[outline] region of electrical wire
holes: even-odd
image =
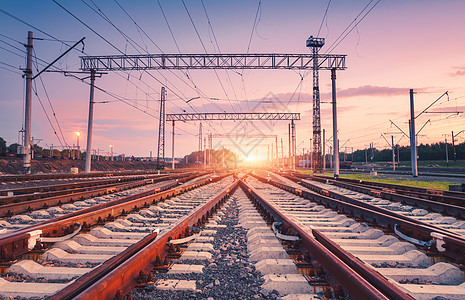
[[[321,30],[323,24],[325,19],[326,19],[329,7],[330,7],[331,1],[332,0],[329,0],[324,14],[319,28],[318,32],[316,36],[319,37]]]
[[[201,0],[201,3],[207,19],[209,27],[210,28],[219,54],[221,54],[221,51],[214,31],[213,28],[210,18],[206,9],[206,7],[203,0]],[[233,91],[233,93],[237,101],[237,95],[233,85],[231,79],[229,75],[229,71],[227,70],[226,69],[226,74],[229,82]],[[228,101],[230,102],[231,107],[232,107],[234,112],[235,112],[234,108],[231,103],[231,101],[228,97]],[[239,106],[239,107],[242,113],[242,111],[241,106]]]
[[[42,78],[43,77],[39,76],[39,79],[41,83],[43,89],[49,104],[54,118],[57,125],[59,131],[63,140],[63,141],[68,148],[69,146],[69,144],[68,144],[64,135],[61,128],[60,122],[59,122],[50,98]],[[36,68],[37,72],[39,72],[37,62],[36,60]],[[35,54],[35,49],[33,49],[34,53],[34,54],[37,58],[36,52]],[[61,145],[61,140],[60,143]]]
[[[354,19],[339,36],[335,40],[329,47],[326,53],[327,54],[331,53],[356,27],[377,5],[381,0],[378,0],[375,4],[370,7],[371,4],[374,0],[371,0]],[[358,19],[366,10],[366,12],[358,21]],[[369,6],[370,8],[368,9]]]
[[[184,7],[190,20],[192,25],[201,44],[206,54],[208,54],[208,52],[199,33],[191,15],[188,8],[187,7],[184,0],[181,0]],[[220,79],[217,71],[215,70],[217,69],[213,69],[213,70],[220,85],[227,99],[228,98],[229,100],[229,95],[228,95],[224,86]],[[230,103],[231,106],[234,112],[235,112],[235,110],[232,104]]]

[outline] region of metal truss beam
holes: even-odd
[[[213,134],[212,137],[215,138],[227,138],[234,139],[253,138],[275,138],[278,136],[276,135],[257,134],[238,134],[231,133],[227,134]]]
[[[88,71],[92,70],[101,71],[153,70],[168,69],[272,69],[305,70],[314,68],[314,55],[310,53],[308,54],[162,54],[128,55],[92,56],[81,56],[81,70]],[[333,69],[342,70],[346,69],[345,59],[347,55],[331,54],[318,54],[317,63],[319,70],[329,70]]]
[[[226,120],[300,120],[300,113],[186,113],[182,114],[166,114],[166,121],[203,121]]]

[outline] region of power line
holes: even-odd
[[[329,7],[330,7],[331,1],[332,0],[329,0],[324,14],[319,28],[318,32],[316,36],[319,37],[321,30],[323,24],[325,19],[326,19]]]
[[[106,39],[96,31],[80,19],[74,14],[68,10],[63,6],[54,0],[51,0],[60,7],[86,27],[107,43],[113,48],[117,50],[120,53],[124,55],[125,53],[118,48],[112,43]],[[146,71],[144,72],[154,79],[159,83],[162,85],[164,85],[161,81],[148,72]],[[167,87],[167,89],[171,91],[174,94],[181,99],[182,99],[178,94],[171,89],[172,88]],[[118,28],[117,31],[121,32]],[[100,14],[99,15],[102,17]],[[166,78],[165,79],[168,81]]]
[[[371,0],[354,19],[338,37],[329,47],[326,53],[327,54],[331,53],[356,27],[377,5],[381,0],[379,0],[373,5],[369,9],[368,8],[370,5],[374,0]],[[357,19],[368,9],[368,10],[357,22]]]
[[[253,34],[255,30],[255,25],[256,27],[257,20],[261,5],[261,0],[259,0],[255,17],[254,22],[252,28],[251,34],[249,40],[247,50],[247,54],[249,53],[252,40]]]
[[[41,83],[47,99],[51,109],[56,123],[59,131],[63,140],[65,144],[65,145],[69,147],[69,144],[67,143],[63,133],[59,122],[57,117],[53,106],[47,91],[44,83],[42,77],[39,77]],[[37,72],[39,71],[37,65],[37,59],[36,61],[36,68]],[[35,49],[33,49],[34,53],[34,54],[37,58],[36,52],[35,54]],[[61,145],[63,146],[61,143],[61,141],[59,140]],[[57,136],[59,139],[58,135]]]
[[[208,54],[208,52],[203,42],[195,24],[187,7],[184,1],[185,0],[182,0],[183,5],[187,13],[193,27],[202,46],[206,54]],[[221,87],[227,99],[228,98],[229,100],[229,96],[226,91],[216,70],[214,70],[214,72]],[[231,106],[234,112],[235,112],[234,108],[231,103]]]
[[[221,51],[211,22],[208,14],[203,0],[201,0],[201,3],[207,19],[208,23],[209,26],[212,32],[213,37],[215,41],[216,46],[218,50],[219,54],[221,54]],[[226,74],[227,76],[232,89],[235,97],[237,101],[237,95],[233,85],[231,79],[229,75],[229,71],[227,70],[226,69]],[[228,96],[227,98],[230,103],[231,107],[232,107],[234,112],[236,112],[235,111],[231,103],[231,101]],[[242,111],[241,106],[239,106],[239,107],[242,113]]]

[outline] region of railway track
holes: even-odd
[[[430,218],[409,218],[404,216],[405,212],[415,210],[408,206],[397,206],[396,213],[390,213],[384,209],[378,209],[372,204],[363,205],[364,201],[360,201],[359,197],[364,198],[365,202],[370,202],[367,196],[353,193],[341,195],[333,191],[331,186],[323,188],[311,190],[282,178],[273,176],[267,178],[256,176],[263,182],[267,182],[278,188],[314,201],[326,208],[331,208],[344,215],[339,217],[342,223],[346,222],[346,215],[352,219],[343,227],[348,227],[345,231],[355,239],[369,239],[370,243],[391,244],[386,242],[386,238],[381,236],[369,237],[365,236],[373,231],[365,224],[370,224],[381,230],[378,233],[384,232],[389,233],[390,237],[396,237],[408,242],[410,246],[415,245],[420,251],[425,262],[435,262],[447,260],[458,272],[459,278],[463,279],[463,275],[464,241],[464,236],[449,229],[443,221],[447,220],[438,218],[436,222],[427,222]],[[400,257],[393,263],[389,263],[387,257],[380,256],[384,262],[374,265],[384,270],[389,267],[401,268],[403,273],[412,272],[416,277],[411,280],[406,277],[401,280],[397,276],[398,282],[409,282],[400,286],[416,298],[427,299],[443,296],[445,291],[452,292],[444,298],[459,299],[463,297],[465,284],[458,280],[450,282],[450,289],[444,287],[444,282],[437,284],[439,279],[429,281],[416,276],[421,273],[412,270],[412,265],[400,264]],[[332,246],[336,249],[338,245],[350,249],[354,246],[358,247],[367,242],[351,241],[345,244],[339,237]],[[434,266],[414,264],[418,269],[436,270],[442,265]],[[374,248],[367,248],[367,253],[376,253]],[[323,228],[327,226],[338,226],[325,223],[319,223]],[[319,238],[329,245],[328,238]],[[363,230],[351,228],[351,226],[358,227],[362,226]],[[317,228],[315,236],[320,236]],[[323,233],[332,230],[325,228]],[[412,281],[424,284],[411,284]],[[391,251],[400,251],[397,247]],[[426,290],[432,290],[429,296]]]
[[[52,299],[172,299],[202,298],[227,299],[277,298],[292,299],[463,299],[465,292],[463,265],[464,236],[439,222],[426,222],[432,218],[416,218],[405,213],[413,209],[386,209],[386,207],[404,207],[390,204],[377,206],[366,195],[324,182],[307,182],[307,187],[300,185],[305,181],[298,178],[293,181],[275,174],[257,172],[250,175],[213,177],[192,179],[165,190],[142,196],[133,195],[121,201],[72,213],[55,220],[30,226],[28,230],[41,231],[40,237],[24,236],[16,239],[16,243],[34,241],[43,248],[37,253],[21,254],[22,260],[12,263],[0,283],[0,296],[48,297]],[[68,232],[57,230],[66,227]]]
[[[286,177],[315,192],[326,194],[339,199],[350,196],[358,201],[383,210],[392,212],[404,217],[439,227],[443,229],[460,236],[465,235],[465,193],[432,190],[396,185],[388,185],[389,189],[386,188],[386,184],[377,185],[374,183],[366,184],[350,181],[341,181],[329,179],[317,176],[312,178],[312,180],[300,179],[292,177]]]
[[[95,279],[95,273],[105,273],[152,242],[160,231],[161,236],[158,240],[162,240],[165,233],[176,229],[170,228],[181,219],[183,234],[186,230],[182,217],[197,207],[202,207],[194,211],[194,215],[200,211],[212,208],[204,204],[214,193],[228,185],[232,180],[231,176],[226,180],[223,176],[191,181],[155,194],[130,196],[122,201],[105,205],[99,205],[45,222],[34,225],[5,236],[0,236],[0,243],[5,244],[5,240],[15,239],[17,244],[22,242],[21,234],[25,231],[39,233],[36,237],[29,234],[28,241],[34,240],[37,244],[58,243],[55,247],[48,250],[42,255],[44,266],[30,260],[22,260],[10,266],[8,274],[21,274],[30,279],[39,277],[43,284],[35,282],[28,282],[20,284],[3,280],[0,285],[0,293],[4,298],[14,295],[24,297],[43,297],[53,294],[69,285],[71,278],[88,273],[87,279],[79,279],[88,282],[89,277]],[[87,233],[77,235],[73,234],[59,238],[52,238],[47,235],[57,234],[57,227],[73,227],[78,223]],[[177,201],[167,199],[176,195],[180,195]],[[62,292],[69,297],[72,293],[66,290]],[[49,267],[46,262],[51,262],[56,268]],[[59,293],[55,299],[64,299]],[[217,201],[222,197],[213,197]],[[101,215],[111,217],[104,219]],[[126,217],[116,219],[119,215]],[[72,291],[76,291],[76,287],[72,287]],[[213,180],[219,182],[210,184]],[[93,227],[99,224],[103,226]]]
[[[465,173],[464,175],[463,170],[456,170],[448,171],[444,168],[440,171],[436,171],[433,169],[424,171],[420,170],[418,172],[418,176],[433,177],[439,177],[460,178],[465,178]],[[383,169],[375,169],[373,170],[381,174],[389,174],[403,176],[412,176],[412,172],[407,170],[399,170],[395,171]],[[340,170],[341,174],[368,174],[372,171],[370,167],[367,169],[344,169]]]
[[[4,175],[0,176],[0,184],[5,185],[8,183],[17,182],[18,184],[25,185],[26,182],[35,181],[39,181],[42,183],[51,181],[56,180],[77,180],[89,178],[109,177],[120,176],[139,175],[156,174],[163,173],[161,174],[175,173],[179,171],[155,171],[152,170],[148,171],[126,171],[104,172],[80,173],[57,173],[43,174],[21,175]]]
[[[44,187],[47,188],[58,189],[58,191],[51,191],[40,193],[36,192],[32,193],[13,196],[0,197],[0,217],[11,217],[14,215],[41,209],[47,209],[53,206],[72,202],[80,200],[81,201],[90,198],[117,192],[167,180],[173,180],[187,176],[189,174],[183,173],[169,175],[145,175],[141,177],[132,177],[123,179],[118,178],[102,182],[102,181],[82,183],[81,187],[74,188],[74,184],[67,184],[62,191],[63,185]]]

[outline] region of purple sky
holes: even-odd
[[[463,34],[465,5],[464,1],[392,1],[382,0],[368,15],[331,53],[347,54],[348,69],[337,73],[340,144],[362,150],[372,141],[380,149],[388,146],[380,134],[395,134],[396,141],[402,137],[390,123],[389,118],[407,133],[409,109],[409,88],[416,89],[416,110],[417,114],[447,90],[450,96],[442,99],[429,111],[446,112],[465,110],[465,38]],[[198,70],[187,73],[183,71],[117,72],[104,75],[96,81],[97,86],[131,104],[125,104],[102,92],[96,92],[96,102],[103,102],[95,105],[94,148],[109,151],[109,144],[114,145],[114,152],[147,157],[151,149],[155,153],[158,130],[159,95],[162,84],[168,87],[167,113],[195,112],[284,112],[301,112],[302,120],[297,122],[297,143],[300,152],[303,147],[308,148],[312,119],[312,73],[283,70],[261,71],[252,70],[224,71]],[[39,30],[70,44],[85,36],[85,54],[94,55],[126,54],[153,53],[179,53],[156,1],[84,1],[59,1],[62,5],[113,45],[108,44],[52,1],[2,1],[0,8],[35,27],[28,26],[2,13],[0,19],[0,79],[2,83],[0,98],[0,135],[10,143],[17,142],[23,119],[24,83],[19,68],[25,67],[24,48],[28,29],[43,40],[34,40],[35,55],[42,60],[49,63],[67,49],[61,42],[53,41]],[[318,32],[328,1],[265,1],[261,4],[250,46],[249,53],[309,53],[305,40]],[[222,53],[246,53],[259,1],[221,1],[203,0],[213,28],[212,33],[200,0],[184,0],[208,53],[218,53],[213,32]],[[59,73],[45,73],[41,76],[67,145],[76,143],[75,131],[81,131],[80,145],[85,147],[89,91],[88,85]],[[160,1],[181,53],[205,53],[181,1]],[[319,35],[326,38],[326,45],[320,52],[325,53],[336,39],[370,1],[349,1],[333,0]],[[430,113],[417,118],[418,129],[430,118],[431,124],[423,128],[418,143],[430,143],[450,139],[451,131],[458,132],[465,129],[464,115]],[[61,147],[35,94],[33,100],[33,137],[42,139],[39,145]],[[185,123],[177,122],[176,127],[176,157],[198,150],[198,122]],[[331,136],[330,75],[328,71],[320,71],[320,79],[322,128]],[[285,153],[287,142],[287,122],[240,124],[249,132],[276,134],[284,140]],[[203,124],[204,133],[226,133],[237,130],[238,122],[210,122]],[[74,51],[54,65],[61,70],[76,71],[80,68],[79,52]],[[40,80],[35,80],[39,97],[60,138],[59,130]],[[167,124],[166,156],[171,156],[171,124]],[[272,140],[265,140],[255,153],[264,156]],[[129,40],[97,14],[98,8]],[[186,102],[200,94],[217,100],[202,98]],[[126,10],[140,28],[129,19],[118,3]],[[459,143],[465,141],[465,132],[457,137]],[[402,138],[399,144],[408,145],[408,139]],[[224,147],[231,147],[232,142],[223,141]],[[220,147],[220,140],[214,140],[214,145]],[[39,70],[46,63],[39,61]]]

